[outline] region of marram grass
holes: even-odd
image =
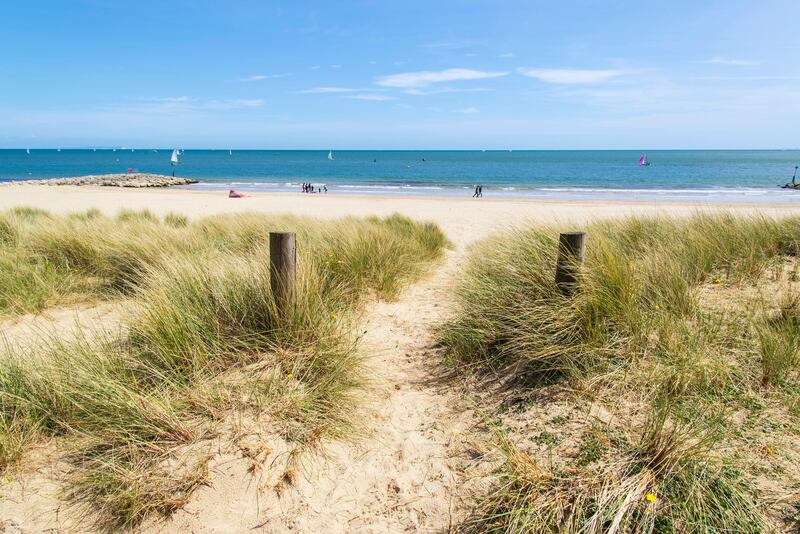
[[[447,242],[438,227],[397,217],[328,221],[255,215],[223,216],[194,220],[171,214],[163,222],[148,212],[123,212],[114,220],[93,211],[61,217],[35,211],[20,210],[0,215],[0,230],[6,237],[0,246],[0,258],[18,255],[17,270],[55,273],[39,285],[7,284],[5,313],[33,310],[71,298],[112,298],[124,291],[133,303],[124,320],[125,334],[65,342],[54,338],[41,347],[0,358],[0,468],[11,468],[32,444],[47,438],[68,451],[66,458],[74,468],[66,482],[66,496],[85,507],[101,528],[112,530],[133,526],[152,513],[168,513],[184,505],[193,489],[204,482],[206,460],[195,445],[216,435],[216,423],[235,413],[270,418],[285,438],[300,443],[313,443],[323,436],[345,436],[354,430],[360,388],[365,382],[355,329],[362,303],[372,295],[390,298],[440,256]],[[298,274],[295,303],[289,314],[278,313],[270,290],[268,232],[288,230],[297,232]],[[0,280],[12,280],[17,274],[2,272]]]
[[[639,217],[588,225],[586,256],[575,295],[565,295],[556,288],[554,277],[559,229],[552,227],[521,229],[477,245],[458,288],[455,314],[437,329],[447,362],[458,368],[503,381],[518,394],[560,384],[572,394],[574,410],[587,401],[600,403],[616,415],[615,425],[600,428],[600,449],[581,439],[578,458],[561,457],[547,462],[515,444],[532,437],[498,429],[499,448],[506,460],[498,472],[499,482],[465,526],[466,530],[509,532],[758,532],[787,527],[800,508],[778,508],[771,499],[761,499],[751,483],[763,474],[765,448],[751,446],[757,441],[796,443],[791,399],[798,390],[798,300],[790,286],[800,239],[800,220],[699,214],[686,219]],[[751,412],[755,398],[774,407],[772,420],[787,422],[770,427],[732,424],[729,416]],[[792,495],[791,456],[787,455],[781,466],[769,471],[777,487]],[[548,436],[566,432],[557,425],[546,423]],[[774,300],[783,300],[779,310],[774,311]]]
[[[415,274],[416,266],[437,255],[447,240],[434,224],[417,223],[399,215],[363,220],[344,220],[334,228],[328,223],[285,216],[245,215],[221,215],[191,221],[182,215],[168,214],[162,221],[149,211],[121,211],[116,218],[105,217],[97,209],[58,217],[33,208],[18,208],[0,214],[0,316],[40,311],[47,307],[76,301],[115,297],[121,292],[130,293],[138,287],[148,269],[178,257],[211,258],[226,254],[247,255],[265,244],[269,230],[297,230],[304,244],[313,244],[320,261],[326,253],[333,261],[327,266],[332,269],[345,264],[358,284],[370,283],[370,288],[389,296],[400,288],[404,279]],[[350,240],[359,232],[362,238],[357,243]]]

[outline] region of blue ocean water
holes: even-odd
[[[485,197],[516,198],[649,199],[795,202],[800,198],[800,191],[783,190],[776,186],[790,181],[795,165],[800,164],[800,150],[665,150],[647,152],[650,167],[638,166],[641,151],[334,151],[331,161],[326,151],[239,150],[185,150],[176,175],[194,178],[202,183],[189,187],[201,189],[220,189],[232,186],[243,190],[298,191],[301,182],[326,184],[330,194],[381,194],[470,196],[475,184],[482,184]],[[0,181],[126,172],[129,168],[141,172],[171,174],[170,149],[31,149],[29,154],[23,149],[0,150]]]

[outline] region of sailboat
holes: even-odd
[[[334,159],[333,155],[332,150],[330,150],[328,155],[327,158],[332,161]]]
[[[229,149],[229,156],[232,156],[232,151],[233,150]]]
[[[171,156],[170,161],[171,166],[173,166],[172,176],[174,177],[175,176],[175,172],[174,167],[180,165],[179,155],[179,151],[178,149],[174,149]]]
[[[26,154],[29,155],[30,155],[30,149],[28,149],[30,148],[26,149]]]
[[[651,164],[647,159],[646,155],[643,154],[640,158],[639,161],[639,165],[642,166],[650,166]]]

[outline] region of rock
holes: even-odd
[[[70,178],[12,181],[4,183],[22,185],[66,185],[81,186],[90,185],[94,186],[139,188],[150,187],[165,187],[198,183],[198,181],[189,178],[140,173],[126,173],[123,174],[94,175]]]

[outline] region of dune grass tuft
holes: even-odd
[[[525,228],[479,245],[465,269],[454,316],[437,329],[448,362],[461,369],[501,379],[509,388],[535,395],[537,390],[563,386],[577,412],[588,401],[614,414],[604,448],[589,447],[583,438],[573,438],[581,452],[575,459],[544,453],[536,443],[518,449],[513,440],[529,440],[523,434],[499,439],[506,461],[500,472],[501,487],[488,498],[472,525],[495,531],[639,532],[758,531],[775,527],[768,517],[791,518],[791,509],[769,510],[770,500],[760,500],[750,484],[764,474],[758,464],[767,448],[751,447],[755,441],[795,440],[793,433],[750,424],[737,429],[728,418],[752,412],[754,390],[780,420],[792,421],[790,397],[798,386],[797,302],[790,295],[776,312],[773,305],[792,278],[783,275],[794,265],[800,239],[800,220],[699,214],[687,219],[633,218],[589,225],[587,251],[576,294],[562,294],[553,281],[559,228]],[[776,485],[791,493],[790,455],[772,473],[782,480]],[[544,425],[551,436],[565,431],[554,425]],[[543,456],[552,460],[550,466],[542,466]]]
[[[217,435],[217,424],[234,413],[251,418],[268,418],[286,440],[309,445],[326,436],[345,436],[354,430],[360,388],[365,382],[355,329],[363,303],[372,295],[391,297],[441,255],[447,241],[437,227],[399,217],[325,221],[254,215],[224,216],[190,221],[174,214],[162,222],[149,212],[125,213],[112,220],[99,214],[48,218],[47,224],[39,225],[42,214],[24,220],[17,214],[3,214],[14,229],[13,249],[22,257],[21,265],[36,265],[34,257],[52,263],[55,277],[70,276],[76,285],[67,287],[44,284],[42,301],[33,302],[34,288],[16,287],[6,292],[20,303],[15,309],[32,309],[53,302],[46,294],[69,297],[74,286],[95,297],[128,294],[133,304],[124,321],[124,336],[108,335],[66,342],[57,339],[21,354],[8,354],[0,360],[0,467],[11,467],[31,444],[50,438],[67,451],[66,459],[74,469],[66,482],[68,497],[86,507],[103,530],[132,527],[151,513],[169,513],[182,506],[196,487],[205,482],[207,457],[197,445]],[[289,314],[279,313],[270,290],[268,232],[292,230],[298,234],[298,277],[295,302]]]
[[[212,258],[227,254],[249,255],[266,242],[268,231],[278,229],[295,229],[305,243],[311,243],[329,259],[328,270],[347,263],[350,275],[357,278],[352,287],[358,290],[366,285],[385,296],[396,293],[407,278],[419,273],[418,267],[438,255],[447,240],[436,225],[415,222],[398,215],[359,221],[346,219],[334,229],[327,223],[290,217],[279,217],[250,214],[236,216],[224,215],[191,221],[180,214],[168,214],[162,221],[150,211],[121,211],[116,218],[105,217],[96,209],[57,217],[33,208],[17,208],[0,214],[0,265],[19,267],[0,269],[0,316],[40,311],[51,306],[83,300],[114,298],[120,294],[134,292],[150,268],[179,257]]]

